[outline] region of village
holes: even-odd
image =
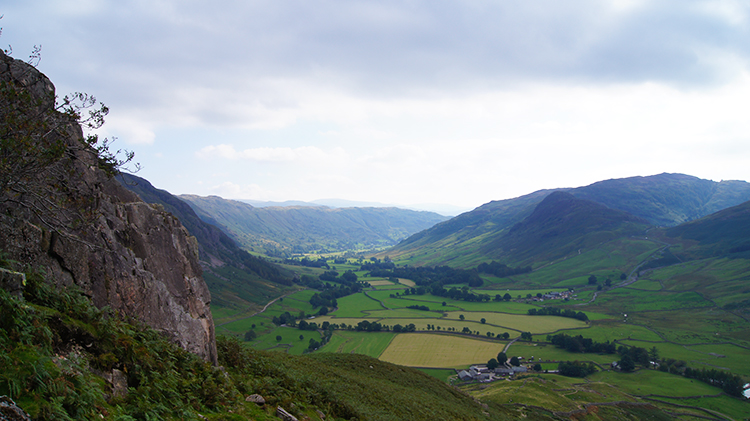
[[[523,362],[524,357],[514,357],[494,368],[490,368],[485,364],[472,365],[469,369],[456,370],[458,380],[466,382],[470,381],[489,382],[505,379],[510,379],[517,375],[533,371],[541,371],[541,366],[538,362],[532,366],[531,362],[535,362],[533,355],[525,366]],[[548,370],[547,373],[554,373],[558,370]],[[518,363],[519,365],[511,364]]]

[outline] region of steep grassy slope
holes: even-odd
[[[602,243],[644,231],[648,226],[646,221],[622,211],[611,209],[591,201],[579,199],[566,192],[554,192],[544,198],[528,217],[511,227],[505,234],[486,243],[481,250],[485,255],[500,259],[528,264],[534,261],[547,261],[557,259],[584,249],[588,250]]]
[[[421,265],[433,265],[446,264],[459,267],[468,267],[500,256],[497,252],[507,232],[512,226],[528,216],[543,199],[555,191],[565,191],[578,198],[593,201],[610,208],[630,213],[654,225],[672,226],[704,216],[716,211],[750,200],[750,184],[743,181],[728,181],[716,182],[680,174],[661,174],[647,177],[635,177],[603,181],[587,186],[571,189],[542,190],[517,198],[490,202],[470,212],[465,213],[408,238],[387,252],[389,256],[405,263]]]
[[[595,202],[579,199],[566,192],[559,191],[548,194],[523,219],[509,227],[493,230],[489,228],[499,226],[487,220],[481,228],[474,228],[472,232],[486,231],[474,237],[455,234],[448,237],[452,244],[440,241],[437,246],[418,239],[414,242],[424,242],[424,249],[440,251],[441,263],[461,263],[465,266],[474,265],[483,260],[497,260],[516,265],[540,265],[550,261],[584,251],[589,251],[603,243],[643,232],[649,227],[648,223],[644,220],[622,211],[612,209]],[[517,218],[529,211],[529,207],[523,208],[516,203],[514,209],[506,212],[504,223],[514,220],[507,213]],[[405,259],[398,252],[402,245],[385,253],[394,258],[414,262],[415,258]],[[408,253],[420,253],[419,249]],[[447,246],[440,249],[439,245]],[[460,230],[464,233],[470,230]]]
[[[243,247],[266,254],[281,255],[293,252],[336,251],[392,245],[398,241],[446,219],[442,216],[431,212],[420,212],[394,208],[340,208],[334,209],[323,207],[277,207],[257,208],[245,203],[220,198],[215,196],[205,197],[184,194],[181,198],[189,203],[201,218],[222,228]]]
[[[296,356],[245,349],[235,340],[223,338],[218,339],[219,361],[223,369],[216,368],[178,347],[148,328],[120,321],[116,315],[92,307],[86,297],[74,290],[55,290],[37,274],[30,273],[23,302],[0,288],[0,328],[0,395],[8,395],[37,420],[75,420],[96,419],[119,420],[278,419],[275,414],[277,406],[283,407],[300,419],[421,420],[450,419],[473,420],[501,420],[511,418],[511,410],[486,408],[472,398],[436,379],[411,368],[401,367],[361,355],[327,354]],[[256,392],[265,398],[265,407],[246,401],[245,397]]]
[[[137,194],[146,202],[159,204],[181,220],[188,230],[198,241],[201,260],[204,272],[204,278],[211,292],[213,312],[220,316],[218,322],[225,314],[257,309],[271,299],[281,295],[291,286],[293,274],[282,268],[261,258],[252,255],[238,247],[234,241],[218,228],[201,220],[188,204],[164,190],[158,189],[145,179],[128,174],[123,174],[117,177],[124,186]]]
[[[665,230],[667,241],[681,241],[697,242],[697,244],[686,244],[683,252],[690,256],[718,256],[726,254],[750,251],[750,201],[743,204],[726,209],[700,219]]]

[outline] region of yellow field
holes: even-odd
[[[396,335],[379,359],[385,361],[401,365],[416,367],[453,368],[461,368],[474,364],[483,364],[492,358],[496,358],[497,354],[504,349],[505,341],[485,341],[449,335],[407,333]]]
[[[543,333],[548,333],[563,329],[582,328],[587,326],[586,323],[576,319],[553,316],[535,316],[490,312],[474,312],[457,311],[453,312],[449,312],[446,318],[438,321],[434,324],[443,324],[448,325],[446,320],[449,319],[454,322],[449,326],[454,326],[454,323],[461,323],[458,318],[462,313],[467,321],[479,322],[483,318],[487,319],[485,324],[509,328],[517,330],[530,332],[534,334]],[[490,326],[475,328],[474,325],[469,327],[474,330],[478,330],[483,333],[487,330],[493,331],[494,329]]]
[[[414,281],[408,279],[402,278],[398,278],[398,282],[409,287],[415,287],[416,285]]]
[[[387,280],[375,280],[373,281],[366,281],[372,286],[378,286],[395,285],[394,283]]]
[[[529,332],[533,334],[544,334],[554,332],[561,329],[587,328],[586,323],[575,319],[552,316],[535,316],[488,312],[449,312],[447,317],[442,318],[386,317],[377,317],[378,314],[394,314],[393,310],[371,311],[371,317],[363,317],[353,318],[329,316],[319,316],[314,321],[320,324],[325,321],[341,324],[354,325],[363,320],[374,321],[391,326],[398,324],[405,326],[413,323],[418,330],[426,330],[428,324],[440,327],[442,331],[452,327],[456,331],[460,332],[467,326],[472,332],[479,331],[481,335],[485,335],[488,331],[496,335],[508,332],[513,337],[519,336],[518,332]],[[460,313],[465,316],[464,322],[459,319]],[[487,319],[485,324],[480,323],[481,318]],[[427,315],[436,313],[425,313]]]

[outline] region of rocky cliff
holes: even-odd
[[[48,278],[60,287],[76,285],[99,307],[108,306],[125,316],[137,319],[169,336],[184,348],[214,363],[217,359],[214,326],[209,306],[211,298],[198,261],[198,244],[177,219],[159,206],[146,204],[138,196],[124,188],[103,170],[100,155],[83,141],[82,129],[71,116],[55,111],[54,87],[48,78],[31,66],[0,53],[0,81],[3,95],[0,110],[3,127],[3,148],[0,153],[5,174],[0,193],[0,248],[4,259],[16,261],[20,269],[31,267],[45,272]],[[30,128],[44,133],[25,133],[20,139],[63,145],[65,150],[58,158],[49,159],[34,172],[24,173],[9,165],[29,155],[25,150],[17,157],[12,156],[16,132]],[[25,101],[44,124],[35,125],[19,118],[16,100]]]

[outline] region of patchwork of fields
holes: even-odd
[[[597,342],[657,349],[660,357],[681,361],[695,368],[719,368],[750,378],[750,326],[740,315],[720,309],[715,302],[725,302],[732,291],[750,295],[741,285],[746,267],[730,260],[724,266],[716,262],[701,262],[651,271],[626,286],[599,291],[587,285],[587,276],[555,281],[550,287],[541,287],[551,274],[545,270],[489,284],[473,292],[492,296],[510,294],[512,301],[467,302],[429,295],[407,294],[413,283],[402,279],[396,283],[382,278],[365,278],[363,273],[356,274],[370,286],[365,291],[337,299],[338,307],[324,316],[310,317],[305,321],[347,328],[333,330],[328,341],[315,352],[359,353],[402,365],[420,368],[445,380],[451,373],[445,369],[462,369],[474,364],[484,364],[507,347],[507,357],[518,356],[541,364],[543,370],[556,370],[558,362],[576,360],[594,363],[598,371],[588,379],[595,382],[583,388],[578,383],[568,386],[579,396],[602,396],[621,401],[655,393],[682,399],[700,395],[695,401],[707,407],[725,408],[722,413],[735,415],[743,411],[735,402],[726,403],[717,388],[656,370],[640,370],[628,374],[611,371],[610,364],[620,358],[617,354],[572,353],[549,344],[546,336],[553,334],[581,335]],[[304,290],[292,294],[269,306],[265,312],[216,327],[217,332],[242,336],[251,329],[258,337],[246,343],[251,346],[297,354],[307,352],[310,341],[323,341],[320,331],[302,331],[296,328],[274,325],[271,319],[284,313],[312,315],[318,310],[308,303],[314,291]],[[557,316],[530,316],[527,310],[551,304],[587,313],[589,322]],[[696,289],[689,275],[717,277],[717,273],[734,275],[735,282],[717,282],[713,289]],[[535,295],[561,291],[560,287],[575,288],[575,298],[570,300],[534,301]],[[513,386],[501,382],[481,392],[482,396],[511,393]],[[355,331],[355,327],[362,321],[380,324],[384,330],[377,332]],[[540,378],[561,385],[567,378],[542,373]],[[413,326],[414,333],[396,333],[389,330],[396,325]],[[562,409],[571,407],[574,401],[545,402]],[[515,290],[508,288],[509,280],[528,287]],[[616,271],[598,274],[603,279],[619,276]],[[522,332],[531,333],[531,341],[519,340]],[[669,407],[671,398],[660,398],[664,407]],[[528,390],[547,387],[543,382]],[[357,267],[340,265],[338,271]]]

